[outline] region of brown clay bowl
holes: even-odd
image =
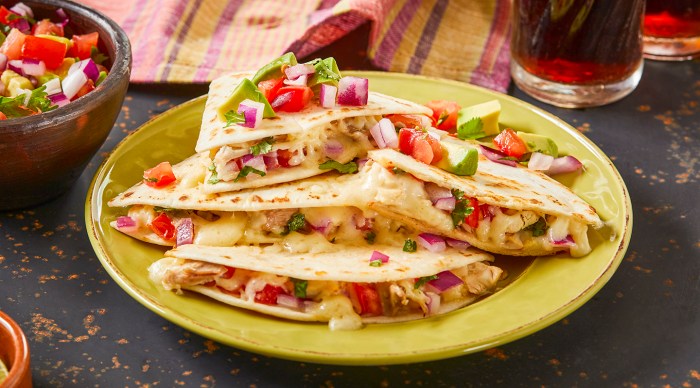
[[[25,0],[24,3],[33,9],[37,20],[48,17],[55,21],[55,9],[62,8],[72,21],[66,26],[66,32],[72,34],[99,32],[100,40],[100,50],[110,58],[105,63],[110,70],[109,75],[96,89],[64,106],[42,114],[0,121],[0,210],[16,209],[36,205],[56,197],[72,186],[94,154],[98,151],[113,127],[119,113],[128,87],[131,68],[131,48],[127,35],[115,22],[91,8],[65,0],[47,0],[39,1]],[[17,2],[11,1],[2,4],[9,8]]]
[[[11,319],[8,315],[0,310],[0,358],[8,369],[9,373],[5,379],[0,384],[1,387],[23,388],[32,387],[32,380],[30,364],[30,354],[27,340],[18,324]]]

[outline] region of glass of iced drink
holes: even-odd
[[[658,60],[679,61],[700,57],[700,0],[647,0],[644,21],[644,53],[645,57]]]
[[[633,91],[641,78],[643,63],[642,25],[644,13],[644,0],[513,0],[513,25],[511,45],[511,73],[514,81],[523,91],[540,100],[558,106],[576,108],[604,105],[620,99]]]

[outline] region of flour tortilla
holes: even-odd
[[[437,254],[424,251],[417,253],[406,253],[400,248],[388,246],[380,246],[369,248],[365,246],[347,246],[331,252],[297,254],[285,253],[280,246],[256,247],[211,247],[192,245],[184,245],[165,253],[165,258],[153,264],[149,269],[151,281],[162,285],[165,272],[168,268],[176,268],[182,260],[193,260],[262,272],[306,281],[332,281],[366,283],[390,282],[429,276],[445,271],[465,267],[473,263],[489,261],[493,259],[490,255],[471,249],[459,251],[451,248]],[[317,311],[304,312],[282,307],[262,304],[223,292],[216,287],[209,287],[198,285],[181,287],[202,294],[229,305],[277,317],[293,320],[326,322],[330,319]],[[388,316],[362,317],[362,323],[389,323],[413,320],[426,317],[421,312],[401,315]],[[474,270],[473,276],[486,279],[490,286],[488,292],[493,291],[502,272],[499,268],[491,266],[478,266]],[[480,296],[470,294],[442,304],[436,314],[443,314],[462,307],[476,300]],[[368,262],[374,248],[391,257],[389,261],[378,267],[370,266]]]
[[[360,116],[374,116],[392,114],[416,114],[431,115],[432,111],[425,106],[383,94],[370,91],[368,97],[368,103],[364,106],[337,106],[333,108],[323,108],[315,100],[300,112],[279,112],[276,118],[270,119],[263,119],[259,127],[254,129],[235,124],[225,128],[225,121],[220,118],[218,112],[219,107],[228,100],[231,93],[243,79],[253,77],[251,72],[226,74],[216,79],[211,82],[203,116],[200,134],[195,148],[196,152],[211,150],[227,145],[233,145],[263,139],[267,137],[302,132],[317,129],[321,129],[336,120]]]

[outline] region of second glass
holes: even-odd
[[[511,72],[514,82],[525,92],[540,100],[557,106],[577,108],[603,105],[623,98],[637,86],[643,69],[642,42],[642,28],[644,0],[513,0],[513,32],[511,44]]]

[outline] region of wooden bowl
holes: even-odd
[[[8,369],[9,373],[0,386],[10,388],[19,388],[32,387],[32,380],[30,364],[30,354],[27,340],[18,324],[11,319],[8,315],[0,310],[0,358]]]
[[[99,149],[112,129],[120,111],[129,82],[131,67],[131,48],[127,35],[115,22],[95,10],[73,2],[60,0],[47,0],[39,1],[25,0],[24,3],[33,9],[36,19],[49,18],[56,20],[55,11],[61,7],[71,20],[66,27],[66,32],[82,34],[97,31],[100,37],[99,49],[109,57],[106,64],[110,71],[105,80],[93,91],[64,106],[42,114],[0,121],[0,204],[0,211],[36,205],[56,197],[72,186],[90,160]],[[17,1],[12,1],[4,5],[9,8]]]

